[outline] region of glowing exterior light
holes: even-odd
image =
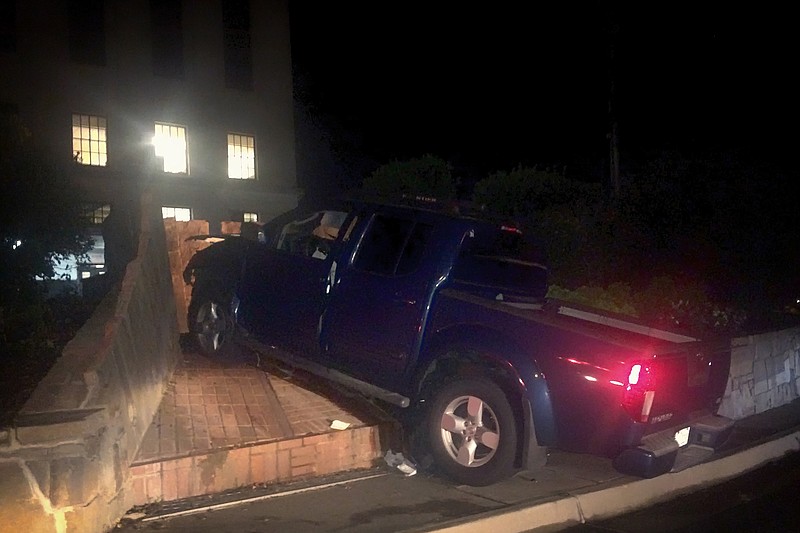
[[[584,376],[583,376],[585,380],[592,382],[596,382],[598,381],[597,378],[596,378],[592,376],[586,375]]]

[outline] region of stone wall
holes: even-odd
[[[142,215],[136,258],[129,262],[118,288],[104,298],[93,315],[64,349],[60,358],[36,389],[19,414],[14,427],[0,430],[0,531],[53,532],[107,532],[132,505],[132,496],[129,466],[158,407],[179,353],[175,303],[159,203],[146,193],[142,198]]]
[[[733,339],[731,367],[727,389],[718,414],[735,419],[740,419],[790,402],[800,396],[800,326],[789,329]]]

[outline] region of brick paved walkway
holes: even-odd
[[[246,363],[211,360],[188,352],[176,370],[161,403],[160,409],[146,433],[132,468],[137,503],[141,504],[223,490],[246,484],[288,480],[297,477],[371,466],[381,454],[381,425],[385,428],[392,426],[387,416],[366,402],[304,373],[291,371],[270,364],[265,368]],[[345,431],[331,429],[333,420],[350,424]],[[209,464],[221,471],[208,478]],[[253,467],[257,456],[258,468]]]

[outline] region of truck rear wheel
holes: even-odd
[[[503,391],[492,381],[475,378],[460,378],[443,386],[435,395],[428,412],[427,431],[432,454],[437,467],[448,477],[457,482],[475,486],[489,485],[510,476],[513,471],[517,437],[516,423],[510,404]]]

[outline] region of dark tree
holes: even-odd
[[[70,183],[65,167],[57,163],[57,159],[36,144],[35,140],[15,115],[0,117],[0,197],[4,202],[0,217],[0,307],[9,307],[34,297],[37,291],[36,279],[49,279],[55,276],[55,261],[66,256],[80,256],[86,253],[91,242],[84,234],[85,226],[78,193]]]

